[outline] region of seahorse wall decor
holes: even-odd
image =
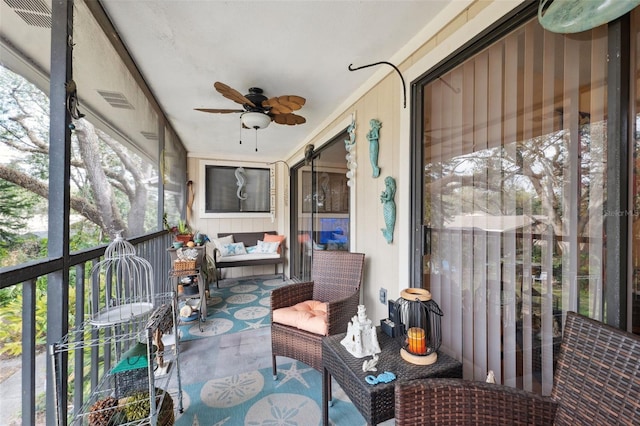
[[[235,171],[235,176],[237,180],[237,190],[236,194],[238,199],[245,201],[248,197],[245,190],[246,182],[246,173],[243,167],[238,167]]]
[[[385,189],[381,194],[380,200],[383,205],[383,215],[385,222],[385,228],[380,229],[388,244],[392,244],[396,217],[396,205],[394,200],[396,189],[396,182],[394,178],[388,175],[385,179]]]
[[[367,139],[369,140],[370,161],[372,166],[373,172],[373,177],[375,178],[379,177],[380,173],[380,167],[378,167],[379,143],[379,131],[382,125],[380,121],[376,119],[370,119],[370,126],[371,128],[367,135]]]

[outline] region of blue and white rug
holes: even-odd
[[[303,363],[295,361],[289,364],[283,364],[278,367],[279,379],[274,382],[271,367],[218,379],[213,379],[203,383],[187,385],[183,387],[183,414],[177,414],[176,426],[215,426],[264,425],[313,426],[322,424],[322,378],[319,372]],[[329,409],[330,424],[355,426],[366,425],[365,420],[346,396],[337,383],[332,382],[333,404]]]
[[[207,302],[207,321],[201,324],[197,319],[190,322],[182,322],[180,326],[180,340],[184,341],[260,328],[270,326],[270,296],[272,290],[291,283],[291,281],[283,281],[281,276],[254,276],[243,279],[228,279],[219,281],[220,288],[216,288],[213,283],[210,287],[210,296]]]

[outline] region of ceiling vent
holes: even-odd
[[[48,5],[42,0],[4,0],[7,5],[15,11],[17,15],[29,25],[44,28],[51,28],[51,11]]]
[[[134,109],[134,108],[123,94],[118,92],[114,92],[101,90],[98,90],[98,92],[105,100],[108,103],[114,108],[129,109]]]
[[[141,131],[141,134],[147,139],[151,141],[155,141],[158,140],[158,136],[157,133],[145,131]]]

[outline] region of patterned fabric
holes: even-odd
[[[221,247],[220,251],[222,256],[231,256],[243,254],[247,254],[247,252],[245,248],[244,243],[240,242],[238,243],[226,244]]]
[[[257,242],[257,253],[276,253],[278,248],[280,244],[279,242],[266,242],[259,240]]]
[[[211,240],[215,248],[219,249],[217,250],[222,250],[222,247],[225,245],[234,243],[234,239],[232,234],[228,236],[220,238],[215,238]]]
[[[265,233],[263,239],[264,242],[278,242],[279,244],[277,251],[279,253],[281,253],[281,246],[286,237],[284,236],[286,235],[276,235]]]
[[[258,246],[250,246],[245,248],[247,249],[246,250],[247,254],[257,253]]]

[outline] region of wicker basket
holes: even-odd
[[[195,270],[196,268],[196,260],[176,260],[174,263],[174,270],[176,271]]]
[[[156,394],[164,393],[164,397],[158,414],[157,425],[160,426],[170,426],[174,425],[175,421],[174,406],[173,400],[170,394],[160,389],[156,389]],[[160,395],[156,398],[159,399]]]

